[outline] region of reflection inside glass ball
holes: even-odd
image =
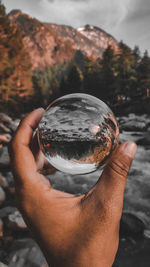
[[[103,102],[97,98],[90,95],[77,93],[75,94],[70,94],[57,99],[49,105],[38,126],[38,137],[41,148],[45,156],[52,166],[61,171],[72,174],[80,174],[89,173],[95,171],[98,167],[103,165],[117,145],[119,133],[117,122],[110,108]]]

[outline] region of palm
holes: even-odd
[[[119,226],[123,203],[123,196],[128,170],[136,152],[136,145],[132,143],[125,143],[119,146],[105,168],[98,182],[86,195],[78,196],[58,191],[52,188],[49,182],[41,172],[44,167],[46,162],[44,157],[38,146],[34,146],[31,142],[33,131],[36,127],[43,113],[41,110],[35,110],[22,121],[15,135],[10,148],[10,154],[15,182],[16,194],[18,205],[28,226],[45,255],[49,264],[56,267],[76,267],[74,266],[83,267],[108,267],[112,266],[116,253],[118,244]]]

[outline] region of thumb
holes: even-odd
[[[99,180],[94,191],[98,194],[101,201],[105,203],[111,203],[112,206],[116,208],[122,210],[123,201],[123,197],[126,183],[127,176],[132,162],[136,153],[137,149],[137,147],[135,143],[131,142],[126,142],[122,144],[113,152],[113,153],[110,159],[107,163]]]

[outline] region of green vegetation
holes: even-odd
[[[133,50],[121,41],[119,45],[121,47],[116,55],[110,46],[103,52],[103,58],[98,58],[96,61],[91,55],[87,58],[81,51],[77,51],[74,57],[70,62],[58,63],[53,66],[48,66],[43,69],[37,69],[33,71],[29,56],[26,51],[23,44],[21,30],[16,26],[10,23],[6,14],[4,6],[0,0],[0,109],[4,108],[20,112],[29,110],[39,106],[45,106],[55,98],[70,93],[81,92],[94,95],[111,105],[137,98],[142,99],[142,98],[150,95],[150,58],[146,50],[142,57],[140,51],[137,45]],[[32,31],[32,28],[39,22],[32,20],[32,24],[25,16],[20,16],[19,19],[24,21],[26,31]]]

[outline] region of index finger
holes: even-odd
[[[37,173],[37,169],[36,164],[34,157],[30,148],[30,144],[33,134],[34,129],[36,128],[40,120],[44,113],[44,110],[41,108],[35,110],[26,116],[21,122],[17,130],[15,135],[12,140],[9,151],[11,160],[12,168],[16,182],[21,182],[23,183],[32,178],[32,180]]]

